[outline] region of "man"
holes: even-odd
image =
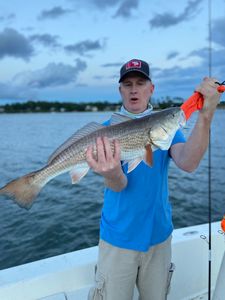
[[[196,89],[204,96],[204,104],[203,109],[199,111],[197,121],[187,142],[179,129],[176,134],[168,151],[156,150],[153,154],[153,167],[151,168],[142,162],[131,172],[127,174],[127,165],[122,165],[120,159],[120,144],[115,140],[115,151],[113,155],[110,146],[109,141],[106,137],[97,139],[97,159],[92,155],[92,146],[87,149],[87,160],[90,167],[104,177],[106,186],[101,221],[100,231],[99,254],[96,275],[96,286],[89,292],[89,299],[100,300],[129,300],[133,299],[134,286],[137,285],[141,300],[166,300],[170,278],[169,274],[171,263],[171,236],[173,228],[170,204],[168,198],[168,168],[171,157],[177,166],[184,171],[191,172],[196,169],[204,154],[208,145],[210,124],[219,101],[220,96],[216,89],[215,79],[206,77]],[[152,112],[149,102],[154,90],[154,86],[150,77],[149,66],[146,62],[138,59],[133,59],[123,65],[120,71],[119,89],[123,103],[121,113],[136,119]]]

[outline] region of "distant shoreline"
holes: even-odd
[[[37,101],[28,101],[21,103],[14,103],[10,104],[0,105],[0,113],[29,113],[58,112],[60,113],[65,112],[89,112],[114,111],[118,110],[121,105],[121,103],[98,102],[81,103],[63,102],[59,102]]]
[[[118,111],[121,106],[121,102],[115,103],[111,103],[106,101],[104,102],[94,102],[82,103],[62,102],[58,102],[36,101],[29,101],[22,103],[16,103],[10,104],[0,105],[0,113],[33,113],[56,112],[60,113],[67,112],[95,112]],[[154,108],[161,109],[174,106],[179,106],[184,102],[178,101],[180,102],[175,102],[167,99],[167,101],[160,102],[156,104],[153,104]],[[218,108],[222,108],[225,109],[225,102],[223,102],[218,105]]]

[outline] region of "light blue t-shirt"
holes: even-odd
[[[123,167],[123,171],[127,175],[128,181],[127,187],[120,192],[115,192],[108,188],[105,189],[104,198],[100,228],[100,238],[113,245],[121,248],[130,249],[138,251],[148,251],[149,247],[165,241],[169,237],[173,230],[171,206],[169,202],[168,181],[168,169],[170,158],[169,151],[157,150],[153,152],[153,167],[147,166],[143,161],[131,172],[127,174],[127,167],[127,163]],[[186,141],[182,132],[178,130],[171,144],[182,143]]]

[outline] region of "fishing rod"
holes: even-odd
[[[208,235],[209,233],[208,242],[208,300],[211,300],[211,262],[212,240],[212,232],[211,234],[212,228],[212,208],[211,185],[211,127],[209,130],[209,135],[208,158]],[[188,119],[194,111],[202,109],[204,100],[203,96],[199,92],[195,92],[182,106],[182,108],[185,112],[186,119]],[[208,0],[208,38],[209,42],[208,49],[208,76],[212,78],[212,40],[211,19],[212,21],[211,12],[211,0]],[[223,83],[217,82],[214,83],[218,85],[217,90],[220,94],[221,93],[225,92],[225,81],[221,82]],[[225,232],[225,214],[221,222],[221,226],[223,231]]]
[[[208,300],[211,300],[211,265],[212,239],[212,207],[211,186],[211,137],[212,139],[211,132],[211,127],[209,130],[209,137],[208,158],[208,221],[209,225],[208,229],[209,233],[208,248]],[[208,71],[209,77],[212,77],[212,1],[208,0],[208,43],[209,41],[208,48]],[[215,82],[215,83],[219,85],[217,89],[220,93],[224,92],[225,90],[225,81],[221,82],[223,83]],[[221,227],[224,232],[225,232],[225,214],[221,223]]]
[[[211,212],[212,208],[211,187],[211,126],[209,129],[209,137],[208,158],[208,227],[209,234],[208,249],[208,300],[211,300],[211,263],[212,237],[211,233],[212,227],[211,222],[212,224],[212,214]],[[208,39],[209,43],[208,48],[208,69],[209,77],[213,76],[212,75],[212,29],[211,22],[212,18],[211,13],[212,12],[211,5],[211,0],[208,0]]]
[[[211,214],[212,205],[211,196],[211,130],[209,130],[209,149],[208,160],[209,158],[208,165],[209,172],[208,176],[209,182],[209,186],[208,197],[209,195],[208,204],[208,210],[209,232],[209,236],[208,245],[209,249],[208,256],[208,300],[211,300],[211,247],[211,239],[212,241],[211,232],[211,225],[212,221]],[[194,92],[194,94],[190,97],[181,105],[181,109],[182,109],[185,115],[186,120],[188,120],[194,111],[198,110],[202,110],[204,102],[204,98],[202,94],[198,92]],[[214,83],[218,85],[217,90],[220,94],[221,93],[225,92],[225,81],[221,82],[223,83],[217,82]],[[221,223],[221,227],[224,233],[225,233],[225,214]],[[209,63],[209,76],[211,76],[211,67]],[[202,235],[201,238],[206,239],[206,237]]]

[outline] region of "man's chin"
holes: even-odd
[[[146,110],[144,109],[139,106],[135,104],[134,104],[130,106],[128,110],[129,111],[132,113],[138,114],[143,112],[144,111]]]

